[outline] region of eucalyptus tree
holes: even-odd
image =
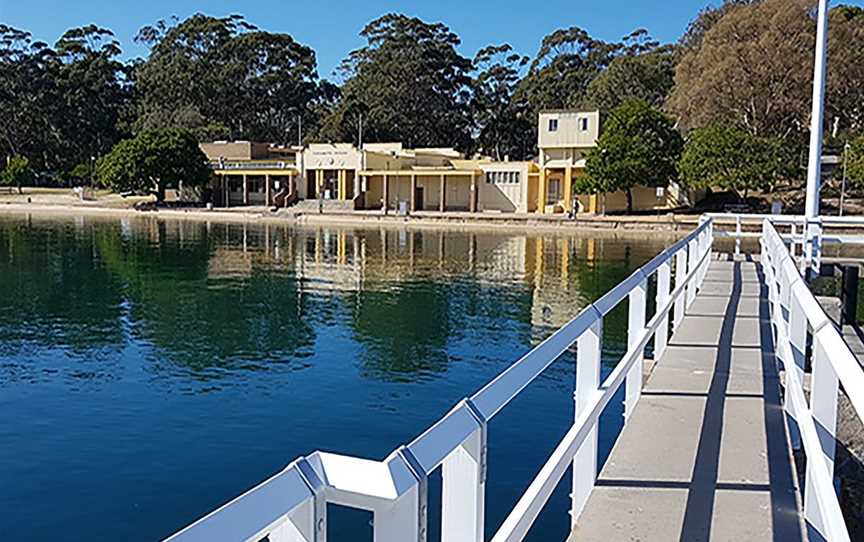
[[[359,34],[366,40],[366,45],[350,53],[338,69],[345,82],[341,90],[342,98],[324,123],[323,138],[341,141],[357,141],[361,126],[364,141],[400,141],[410,147],[435,146],[454,146],[464,150],[471,146],[470,92],[472,63],[456,51],[461,39],[443,23],[428,23],[418,18],[389,13],[367,24]]]
[[[300,120],[310,121],[318,90],[316,57],[312,49],[297,42],[288,34],[266,32],[249,23],[240,14],[219,18],[196,14],[181,22],[160,21],[139,31],[135,40],[150,47],[149,57],[134,68],[134,76],[139,104],[138,128],[180,127],[195,130],[203,140],[216,136],[286,142],[293,141],[294,130]]]
[[[575,26],[565,29],[560,29],[544,37],[540,48],[518,90],[516,99],[525,102],[534,114],[544,109],[571,108],[580,106],[586,94],[589,84],[612,62],[619,45],[592,38],[585,30]]]
[[[51,66],[54,61],[54,53],[45,42],[34,41],[30,33],[0,24],[0,156],[20,155],[28,157],[34,169],[43,169],[46,162],[51,162],[52,154],[48,149],[49,143],[56,140],[58,131],[52,124],[53,112],[58,106],[55,82],[51,74]]]
[[[758,2],[736,2],[726,6],[694,46],[682,54],[676,70],[675,85],[666,106],[678,116],[684,128],[695,128],[717,121],[730,123],[755,136],[772,136],[790,140],[800,140],[808,129],[815,25],[809,0],[765,0]]]
[[[484,47],[476,54],[473,62],[476,73],[474,78],[471,105],[472,114],[475,125],[475,144],[476,150],[500,160],[507,156],[519,159],[526,158],[531,154],[532,146],[522,134],[531,133],[533,123],[524,104],[514,101],[513,95],[521,79],[523,69],[529,62],[528,57],[515,53],[509,44]]]
[[[608,67],[599,73],[587,86],[584,106],[598,109],[605,113],[613,109],[628,99],[636,99],[643,100],[656,107],[662,106],[674,84],[675,66],[675,46],[663,45],[652,39],[644,29],[640,29],[625,37]]]

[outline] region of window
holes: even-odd
[[[589,119],[586,117],[580,119],[580,126],[582,131],[588,131]]]
[[[552,118],[554,119],[549,119],[548,127],[548,131],[553,132],[557,131],[558,127],[558,119]]]
[[[486,173],[486,182],[489,184],[503,185],[504,184],[520,184],[520,172],[516,171],[495,171]]]
[[[550,179],[548,183],[548,187],[546,201],[546,205],[552,205],[557,204],[560,199],[561,183],[561,179]]]

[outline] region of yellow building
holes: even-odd
[[[344,211],[367,210],[421,212],[541,213],[598,213],[626,211],[627,205],[626,192],[618,192],[596,195],[576,194],[573,183],[584,171],[588,152],[596,146],[600,131],[599,111],[554,110],[541,112],[538,119],[538,157],[536,161],[496,161],[486,157],[468,158],[452,148],[404,148],[401,143],[368,143],[359,148],[350,143],[312,143],[304,147],[284,147],[243,141],[206,143],[200,146],[210,159],[217,179],[215,199],[225,205],[274,205],[274,190],[300,200],[316,200],[320,210],[325,201],[328,208]],[[657,188],[636,186],[632,191],[635,211],[657,211],[692,205],[702,194],[686,191],[672,183],[667,187]]]
[[[600,116],[598,111],[585,112],[566,110],[542,111],[539,116],[538,135],[538,153],[539,171],[536,208],[539,213],[557,213],[573,211],[573,178],[584,173],[585,157],[588,151],[596,145],[600,130]],[[585,208],[580,205],[577,212],[598,212],[597,206]],[[597,197],[588,198],[596,203]]]
[[[540,112],[538,130],[538,160],[540,173],[536,193],[536,209],[541,213],[556,213],[569,212],[597,214],[609,212],[622,212],[627,210],[626,192],[621,191],[594,195],[573,193],[573,180],[584,173],[587,153],[596,146],[601,130],[599,111],[552,110]],[[659,211],[689,206],[695,203],[704,196],[704,192],[685,190],[674,182],[665,187],[636,186],[632,190],[634,211]]]
[[[296,147],[289,147],[246,141],[217,141],[200,144],[200,148],[209,159],[215,178],[213,186],[214,203],[226,207],[234,205],[257,205],[268,206],[274,204],[274,197],[277,192],[286,190],[292,193],[295,182],[301,171],[298,161],[302,151]]]

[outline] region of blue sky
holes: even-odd
[[[367,22],[387,12],[394,11],[446,24],[462,38],[461,54],[470,57],[480,48],[488,44],[509,43],[520,53],[534,56],[543,37],[556,29],[576,25],[586,29],[593,36],[607,40],[617,40],[634,29],[643,27],[662,42],[674,41],[682,34],[688,23],[706,5],[719,3],[723,0],[549,0],[537,3],[511,0],[457,0],[417,1],[365,0],[339,2],[322,0],[261,0],[253,2],[226,1],[152,0],[129,2],[121,0],[0,0],[0,22],[32,32],[35,38],[52,44],[67,28],[92,23],[112,29],[120,41],[126,57],[146,56],[146,50],[133,42],[132,38],[140,27],[174,15],[183,18],[199,11],[216,17],[239,12],[257,26],[270,31],[290,33],[298,41],[312,47],[318,55],[319,75],[331,79],[334,68],[352,50],[364,44],[358,33]],[[851,4],[864,5],[864,0],[846,1]]]

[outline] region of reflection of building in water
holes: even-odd
[[[208,272],[210,279],[250,277],[257,266],[292,274],[297,280],[299,293],[308,292],[328,294],[388,290],[400,283],[419,280],[450,281],[466,277],[491,287],[530,287],[531,306],[530,320],[534,327],[546,329],[557,328],[570,320],[626,272],[627,263],[620,269],[604,268],[604,273],[598,273],[598,264],[603,261],[624,261],[629,258],[623,245],[577,235],[529,236],[479,232],[460,232],[440,230],[323,228],[311,229],[263,225],[259,226],[219,225],[224,240],[212,252]],[[646,258],[653,254],[653,248],[645,246]]]
[[[579,270],[588,270],[597,256],[598,240],[581,237],[534,237],[526,239],[526,261],[527,279],[532,285],[531,323],[538,327],[558,328],[570,321],[583,308],[594,299],[585,290],[585,282]]]

